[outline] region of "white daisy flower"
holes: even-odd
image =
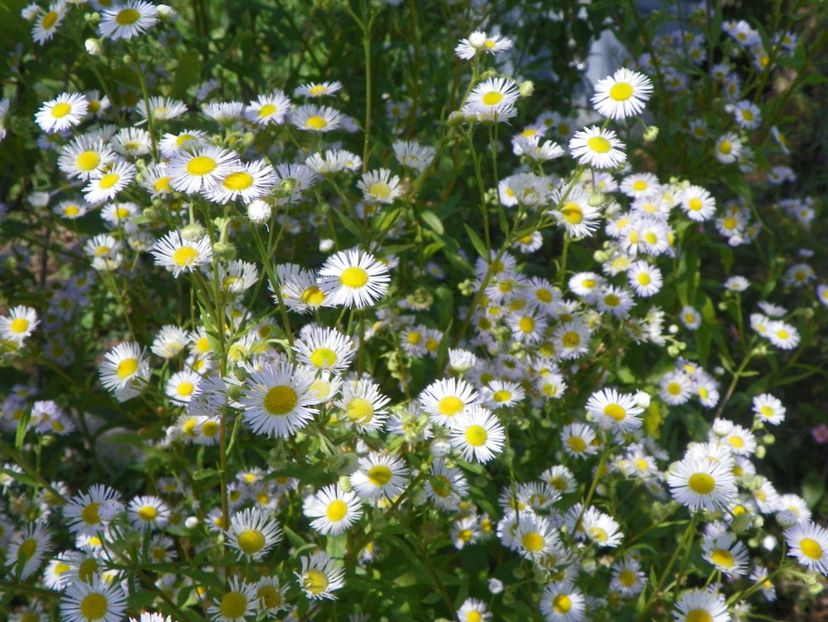
[[[560,436],[564,451],[568,454],[579,459],[585,458],[596,453],[600,447],[595,443],[596,439],[595,433],[591,427],[582,423],[573,423],[565,426],[561,431]]]
[[[61,619],[76,622],[122,622],[127,603],[127,598],[121,587],[119,582],[107,582],[102,576],[95,574],[91,581],[76,581],[67,585],[60,603]]]
[[[255,585],[247,582],[237,576],[232,576],[227,583],[227,589],[218,602],[207,610],[213,622],[243,622],[256,614],[258,607],[258,599],[256,593]]]
[[[180,152],[185,152],[192,151],[205,146],[207,138],[206,132],[199,130],[186,130],[175,134],[171,133],[165,133],[162,137],[158,144],[159,150],[164,157],[170,159]]]
[[[723,596],[716,591],[703,589],[693,589],[681,593],[676,603],[676,609],[673,613],[673,618],[678,622],[698,622],[702,620],[706,622],[730,622],[731,618]]]
[[[128,40],[142,34],[156,24],[158,20],[158,9],[154,4],[140,0],[126,0],[123,4],[119,3],[109,8],[103,8],[98,29],[100,36],[113,40],[123,39]]]
[[[170,517],[170,510],[166,503],[160,498],[155,496],[140,496],[131,500],[127,509],[129,520],[136,529],[143,529],[147,530],[160,529],[167,525]]]
[[[569,143],[569,149],[572,156],[578,160],[580,164],[597,168],[613,168],[626,162],[626,155],[623,150],[625,146],[617,137],[614,131],[602,129],[596,126],[591,126],[575,133]]]
[[[73,533],[93,536],[105,530],[110,521],[124,509],[119,493],[110,487],[96,483],[90,487],[88,491],[79,493],[70,499],[64,507],[63,512],[65,518],[69,524],[69,528]]]
[[[714,155],[719,162],[726,164],[736,162],[739,158],[743,150],[743,146],[740,139],[736,134],[730,132],[721,136],[717,141],[714,150]]]
[[[356,352],[355,344],[351,338],[332,328],[314,326],[303,332],[293,345],[301,363],[320,370],[328,370],[341,374],[349,365]]]
[[[10,309],[7,315],[0,316],[0,336],[5,340],[13,341],[18,344],[22,344],[32,334],[39,324],[36,310],[30,307],[22,305],[18,305]]]
[[[204,190],[208,191],[215,185],[219,183],[239,165],[235,154],[219,147],[208,146],[199,148],[186,152],[178,152],[171,159],[167,169],[173,189],[187,193],[194,193]]]
[[[767,334],[765,335],[772,344],[778,348],[785,350],[793,349],[799,344],[800,340],[799,332],[791,325],[782,321],[772,321],[767,326]]]
[[[398,162],[405,167],[411,168],[420,173],[422,173],[432,162],[436,154],[436,150],[432,147],[428,146],[424,146],[412,141],[395,141],[393,144],[393,151]]]
[[[386,293],[390,279],[388,267],[372,255],[357,248],[338,252],[328,258],[320,269],[318,283],[328,303],[333,306],[340,305],[359,308],[371,306]]]
[[[614,74],[599,81],[596,86],[594,95],[591,101],[596,111],[603,116],[613,119],[622,119],[638,114],[642,112],[653,91],[652,81],[646,75],[623,68],[619,68]]]
[[[238,199],[247,204],[256,199],[266,196],[276,184],[276,175],[271,165],[264,160],[258,160],[248,163],[235,163],[227,167],[227,171],[211,186],[204,188],[204,193],[207,198],[214,202],[222,204]]]
[[[286,362],[273,365],[267,365],[260,371],[255,371],[245,380],[243,395],[239,401],[243,404],[245,422],[255,433],[273,437],[285,438],[293,435],[313,418],[317,411],[313,406],[318,403],[317,396],[309,391],[314,379],[312,373],[304,368],[298,368]]]
[[[345,416],[344,421],[355,428],[360,432],[368,432],[380,429],[384,424],[387,414],[387,406],[390,400],[380,392],[379,385],[368,378],[364,377],[360,379],[353,379],[344,383],[341,398],[336,402],[336,407],[344,412]]]
[[[692,185],[680,191],[679,200],[682,208],[690,219],[694,221],[700,222],[708,220],[715,214],[716,208],[716,201],[707,190],[699,186]]]
[[[149,98],[149,111],[154,121],[162,121],[174,119],[187,112],[187,107],[185,103],[179,100],[167,97],[156,96]],[[148,118],[146,101],[142,100],[137,103],[136,109],[137,113],[144,119]]]
[[[342,83],[338,81],[334,81],[332,82],[324,82],[318,83],[312,82],[307,84],[301,85],[294,90],[294,95],[298,97],[300,96],[316,98],[335,94],[342,89]]]
[[[118,393],[137,395],[145,386],[151,373],[147,358],[139,344],[132,342],[126,342],[117,345],[105,355],[104,360],[99,369],[99,373],[102,384],[107,390]]]
[[[94,204],[113,199],[132,182],[135,177],[137,170],[133,164],[122,161],[116,161],[107,167],[99,177],[91,178],[83,190],[86,201],[92,204]]]
[[[187,271],[191,272],[210,262],[212,258],[212,247],[209,240],[206,236],[198,240],[193,241],[185,240],[179,231],[171,231],[153,244],[151,251],[156,264],[164,267],[173,273],[176,278],[183,272]]]
[[[44,131],[49,133],[62,131],[80,123],[88,111],[88,103],[85,97],[79,93],[69,93],[63,92],[54,99],[44,103],[35,115],[36,122]]]
[[[382,168],[375,170],[369,171],[363,175],[357,185],[363,192],[364,199],[369,202],[375,203],[390,204],[400,195],[400,180],[398,176],[394,175],[387,169]]]
[[[741,542],[737,541],[735,536],[729,533],[705,537],[702,544],[703,557],[715,567],[730,578],[740,577],[747,571],[748,552],[746,548]]]
[[[505,438],[504,429],[495,415],[486,409],[479,406],[474,406],[465,409],[465,411],[452,420],[452,426],[450,430],[450,441],[453,447],[461,453],[464,460],[484,463],[489,461],[502,451]]]
[[[641,428],[642,422],[640,416],[644,410],[638,403],[635,395],[622,393],[610,388],[592,394],[587,402],[586,407],[588,413],[601,428],[625,432]]]
[[[777,425],[785,419],[786,409],[779,399],[767,393],[764,393],[753,398],[753,410],[758,420],[766,424]]]
[[[5,565],[9,567],[13,577],[19,571],[21,580],[25,580],[32,576],[40,566],[44,557],[51,548],[52,540],[46,524],[43,521],[27,525],[22,531],[18,532],[9,540],[6,550]]]
[[[685,457],[682,461],[676,463],[668,476],[668,482],[673,496],[678,502],[694,511],[701,509],[712,511],[724,509],[736,494],[735,478],[726,463],[712,462],[704,458]]]
[[[359,496],[367,500],[374,500],[383,496],[393,500],[404,492],[408,484],[409,471],[401,459],[385,454],[374,452],[370,452],[366,457],[360,457],[357,470],[350,477],[351,485]]]
[[[660,291],[663,281],[661,271],[655,266],[643,260],[639,260],[630,265],[627,274],[629,283],[639,297],[651,297]]]
[[[828,575],[828,531],[823,527],[812,522],[808,521],[797,524],[785,531],[785,538],[789,547],[788,555],[796,558],[800,564],[811,570],[817,571],[824,575]]]
[[[316,493],[305,498],[303,505],[303,512],[305,516],[312,519],[311,526],[314,530],[325,535],[339,535],[348,529],[361,518],[362,512],[361,502],[355,493],[344,491],[337,483],[322,488]]]
[[[76,138],[69,144],[64,147],[58,161],[59,168],[70,178],[87,179],[102,176],[105,172],[105,168],[116,159],[116,155],[112,149],[98,136],[92,135],[84,135]]]
[[[321,132],[329,132],[337,129],[342,125],[343,119],[342,113],[328,106],[304,105],[293,110],[290,115],[290,122],[301,131]]]
[[[227,540],[229,545],[238,551],[240,559],[259,561],[280,541],[282,536],[278,523],[264,510],[257,508],[248,508],[234,514],[230,519],[230,526],[227,532]]]
[[[257,125],[278,124],[284,123],[285,117],[289,113],[293,106],[292,102],[281,90],[275,89],[268,94],[259,96],[256,101],[251,101],[245,109],[245,117],[252,123]]]
[[[478,116],[482,119],[491,120],[506,120],[515,114],[514,105],[520,95],[516,83],[511,79],[500,77],[494,77],[483,81],[475,86],[469,95],[463,107],[464,113],[471,115]]]
[[[47,10],[41,10],[38,6],[32,33],[33,40],[40,45],[42,45],[53,37],[58,27],[62,22],[66,14],[66,4],[65,0],[55,0],[49,5]]]
[[[326,553],[318,551],[309,556],[302,556],[301,561],[301,571],[296,573],[299,586],[308,598],[315,600],[324,599],[334,600],[333,592],[340,589],[344,586],[344,571],[337,562]]]
[[[418,399],[421,406],[435,424],[451,427],[457,416],[463,414],[469,408],[473,406],[479,406],[481,402],[480,396],[470,384],[461,379],[452,378],[448,379],[436,380],[423,390]]]
[[[178,404],[186,404],[199,394],[199,388],[202,378],[199,374],[191,370],[186,369],[174,373],[167,381],[165,388],[165,393],[170,400]]]

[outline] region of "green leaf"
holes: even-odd
[[[201,61],[197,51],[193,50],[185,53],[180,57],[178,65],[175,72],[173,83],[172,96],[179,98],[183,98],[186,94],[188,87],[200,81],[201,77]]]
[[[18,422],[15,437],[15,447],[18,451],[22,448],[25,437],[31,417],[31,410],[27,409],[21,418]]]
[[[466,224],[464,222],[464,227],[471,242],[478,254],[485,260],[489,261],[489,254],[487,253],[485,245],[477,233]]]
[[[425,210],[420,213],[420,215],[423,220],[433,231],[439,235],[443,235],[445,232],[443,225],[439,217],[433,212],[429,210]]]

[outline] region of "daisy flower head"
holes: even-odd
[[[788,323],[781,321],[771,321],[767,327],[767,335],[765,335],[772,344],[776,347],[783,350],[788,350],[797,347],[800,341],[800,336],[798,330]]]
[[[629,283],[639,297],[651,297],[660,291],[663,281],[661,271],[655,266],[643,260],[639,260],[630,265],[627,274]]]
[[[102,170],[100,176],[90,178],[83,190],[84,196],[87,202],[94,204],[113,199],[131,183],[137,172],[135,165],[124,161],[115,161],[110,165]]]
[[[385,454],[371,452],[366,456],[360,458],[358,468],[350,477],[351,484],[358,495],[364,499],[371,500],[384,496],[390,499],[394,499],[404,491],[408,483],[408,469],[401,459]]]
[[[705,537],[702,547],[704,558],[717,569],[729,577],[739,577],[747,571],[748,552],[744,544],[736,540],[735,536],[729,533]]]
[[[735,133],[728,132],[717,139],[714,149],[714,154],[717,160],[724,164],[732,163],[737,161],[742,153],[743,147],[741,140]]]
[[[210,190],[212,186],[219,183],[237,167],[237,158],[235,154],[219,147],[213,146],[195,148],[190,151],[176,153],[169,162],[168,169],[172,187],[176,190],[187,193],[195,193],[201,190]]]
[[[484,397],[487,407],[495,410],[501,408],[508,408],[517,404],[523,400],[525,396],[525,392],[521,385],[515,382],[496,380],[492,380],[483,390]]]
[[[702,321],[702,316],[696,309],[690,306],[684,306],[679,313],[679,318],[682,324],[689,330],[694,330],[698,329]]]
[[[461,470],[457,468],[447,466],[443,458],[436,458],[432,464],[431,475],[427,481],[425,487],[428,498],[441,510],[450,512],[455,510],[468,491],[468,483]]]
[[[286,586],[282,586],[278,577],[274,576],[264,576],[259,579],[255,586],[260,611],[267,614],[268,616],[272,616],[289,607],[285,595]]]
[[[290,118],[291,123],[300,130],[314,132],[329,132],[337,129],[342,125],[343,119],[342,113],[328,106],[304,105],[294,109],[291,113]]]
[[[10,309],[7,315],[0,316],[0,337],[5,340],[12,341],[20,346],[32,334],[39,324],[37,313],[33,308],[23,305],[19,305]]]
[[[217,603],[208,609],[208,613],[214,622],[243,622],[254,615],[258,608],[258,601],[255,586],[236,576],[229,579],[226,590]]]
[[[170,510],[166,503],[158,497],[154,496],[139,496],[130,501],[127,510],[129,520],[136,529],[143,529],[147,530],[160,529],[168,524],[170,516]]]
[[[463,109],[464,114],[475,116],[482,120],[506,120],[515,114],[514,106],[519,96],[519,92],[517,86],[513,80],[500,77],[487,79],[476,85],[469,95]]]
[[[540,603],[541,612],[547,622],[579,622],[584,619],[586,603],[584,596],[580,591],[568,582],[548,583],[543,592]]]
[[[575,133],[569,142],[569,149],[573,157],[577,158],[580,164],[597,168],[613,168],[626,162],[626,155],[623,150],[625,146],[617,137],[614,131],[600,128],[596,126],[591,126]]]
[[[85,135],[76,138],[70,143],[64,147],[58,161],[59,168],[70,178],[87,179],[102,176],[105,172],[105,167],[113,162],[116,158],[116,154],[99,136],[91,135]]]
[[[622,119],[638,114],[642,112],[653,91],[652,81],[646,75],[624,68],[620,68],[612,75],[600,80],[596,86],[595,93],[591,101],[596,111],[603,116],[613,119]]]
[[[331,557],[326,552],[318,551],[310,555],[302,556],[301,561],[301,571],[296,573],[299,586],[308,598],[315,600],[325,599],[332,600],[336,598],[333,593],[344,586],[344,569]]]
[[[511,40],[498,34],[488,35],[482,31],[473,31],[468,38],[461,39],[454,50],[456,55],[463,60],[471,60],[477,53],[487,53],[493,55],[511,49],[513,44]]]
[[[325,96],[333,95],[342,89],[343,86],[341,82],[337,81],[331,82],[323,82],[317,83],[313,82],[302,85],[298,87],[294,90],[294,95],[298,97],[306,97],[317,98]]]
[[[372,255],[357,248],[336,253],[328,258],[319,271],[319,287],[330,305],[361,308],[371,306],[386,293],[390,279],[388,267]]]
[[[177,404],[186,404],[199,395],[202,378],[199,374],[189,368],[173,373],[166,382],[165,393],[170,400]]]
[[[264,160],[257,160],[249,163],[234,163],[228,167],[226,172],[211,186],[205,189],[207,198],[214,202],[222,204],[238,199],[247,204],[268,194],[275,185],[276,181],[276,175],[271,165]]]
[[[396,159],[402,166],[411,168],[420,173],[424,171],[432,162],[436,154],[436,148],[429,146],[424,146],[412,141],[395,141],[393,145],[393,149]]]
[[[44,103],[35,115],[35,120],[43,131],[51,133],[65,130],[79,124],[87,113],[88,103],[84,95],[77,93],[71,93],[63,92],[55,98]]]
[[[176,278],[183,272],[191,272],[210,262],[212,258],[212,248],[209,238],[205,236],[195,241],[186,240],[179,231],[171,231],[152,245],[151,252],[156,264],[165,268],[173,273]]]
[[[561,545],[557,530],[554,529],[548,519],[532,512],[522,512],[517,523],[514,545],[516,550],[524,557],[531,560],[538,560],[551,553]]]
[[[117,345],[106,354],[104,360],[99,369],[100,381],[105,388],[126,399],[133,397],[141,392],[149,379],[151,372],[147,357],[140,345],[134,342],[126,342]]]
[[[67,585],[60,603],[61,619],[76,622],[121,622],[127,604],[126,597],[118,581],[109,583],[97,573],[90,581],[76,581]]]
[[[579,459],[587,457],[597,452],[600,447],[595,443],[596,435],[593,429],[588,425],[581,423],[573,423],[567,425],[561,430],[560,437],[565,452],[571,456]]]
[[[457,416],[462,414],[472,406],[479,406],[481,402],[478,392],[467,382],[461,379],[453,378],[436,380],[423,390],[418,399],[421,406],[434,423],[452,428]]]
[[[257,125],[280,124],[284,123],[285,117],[289,113],[293,106],[289,98],[280,90],[276,89],[268,94],[259,96],[255,101],[251,101],[245,109],[245,117],[252,123]]]
[[[621,544],[623,538],[623,534],[620,530],[618,523],[610,516],[601,512],[593,507],[589,507],[583,514],[581,521],[581,528],[586,538],[600,547],[614,548]]]
[[[788,555],[796,558],[800,564],[809,569],[828,575],[828,532],[825,528],[810,521],[806,521],[797,524],[785,531],[785,538],[789,547]]]
[[[285,438],[294,435],[296,431],[306,426],[317,412],[313,406],[318,403],[317,396],[309,390],[314,380],[313,373],[304,368],[298,368],[287,362],[282,362],[275,365],[267,365],[260,371],[253,371],[245,382],[241,402],[244,409],[244,420],[255,433],[273,437]]]
[[[492,613],[488,611],[485,602],[481,600],[473,598],[467,598],[457,611],[457,622],[489,622],[492,618]]]
[[[691,185],[680,192],[679,197],[680,205],[690,219],[697,222],[702,222],[708,220],[715,215],[716,207],[716,201],[707,190],[699,186]]]
[[[201,147],[205,146],[207,137],[206,133],[200,130],[186,130],[176,133],[165,133],[159,142],[159,149],[164,157],[170,159],[180,152],[187,151],[192,151]]]
[[[464,460],[484,463],[489,461],[502,451],[505,435],[503,427],[495,415],[486,409],[479,406],[474,406],[468,408],[452,422],[450,433],[450,441],[453,447],[461,453]]]
[[[315,326],[303,332],[294,344],[294,349],[298,355],[299,361],[303,364],[319,370],[328,370],[337,373],[341,373],[347,369],[356,351],[355,345],[352,339],[333,328],[327,328]]]
[[[336,536],[350,528],[362,515],[362,509],[359,497],[353,492],[343,490],[338,483],[323,487],[316,493],[305,498],[303,505],[303,512],[305,516],[311,519],[311,527],[319,533]]]
[[[52,546],[52,539],[45,522],[40,521],[29,525],[10,539],[6,547],[6,555],[5,564],[12,569],[13,577],[19,568],[20,580],[25,580],[34,574],[40,566],[44,557]]]
[[[70,499],[63,510],[64,515],[72,532],[77,534],[94,536],[105,529],[110,521],[124,509],[119,493],[110,487],[96,483],[90,487],[88,491],[79,493]]]
[[[368,378],[364,377],[360,379],[352,379],[344,383],[341,398],[336,402],[336,407],[344,411],[346,424],[355,428],[360,432],[368,432],[380,429],[384,425],[387,415],[387,406],[390,400],[380,392],[379,385]]]
[[[776,425],[780,423],[785,419],[786,409],[779,399],[767,393],[764,393],[753,398],[753,411],[757,419],[766,424]]]
[[[673,619],[677,622],[729,622],[731,618],[723,596],[714,590],[694,589],[683,592],[679,597],[676,603],[676,608],[673,613]]]
[[[149,98],[149,108],[144,100],[139,101],[136,107],[137,113],[145,120],[150,114],[154,121],[162,121],[174,119],[187,112],[187,107],[184,102],[168,97],[156,96]]]
[[[66,15],[66,4],[65,0],[54,0],[46,10],[42,10],[37,6],[34,18],[34,25],[32,29],[32,35],[33,39],[37,44],[42,45],[52,38]]]
[[[101,37],[116,40],[122,39],[129,40],[143,33],[155,25],[158,20],[158,9],[154,4],[140,0],[127,0],[123,4],[119,3],[103,9],[98,29]]]
[[[238,551],[240,559],[259,561],[276,545],[280,542],[282,534],[278,524],[266,511],[259,508],[249,508],[233,514],[230,520],[230,526],[227,532],[228,544]]]
[[[592,394],[585,405],[589,415],[600,427],[624,432],[633,430],[641,427],[642,423],[640,416],[644,409],[639,405],[635,395],[619,393],[615,389],[609,388]]]
[[[357,185],[363,192],[364,199],[371,203],[391,204],[400,194],[400,178],[396,175],[392,175],[391,171],[387,169],[382,168],[375,170],[369,171],[363,175]]]
[[[714,462],[702,457],[686,456],[683,460],[675,464],[668,477],[668,483],[673,497],[680,503],[686,506],[692,511],[703,509],[713,511],[725,509],[736,493],[735,478],[728,464],[721,462]]]

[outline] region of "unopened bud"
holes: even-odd
[[[231,243],[218,241],[213,246],[213,253],[219,258],[225,260],[230,260],[235,259],[236,255],[237,255],[235,246]]]
[[[185,226],[181,231],[182,238],[187,241],[194,242],[202,239],[206,235],[206,231],[202,225],[198,223],[192,223],[192,224]]]
[[[597,192],[592,192],[588,198],[588,205],[591,207],[597,208],[601,206],[605,201],[606,197],[603,193]]]
[[[647,142],[654,142],[657,138],[659,134],[659,128],[656,126],[648,126],[645,130],[643,134],[643,139]]]
[[[87,38],[84,43],[85,48],[88,54],[95,56],[99,55],[101,52],[101,44],[100,40],[93,38]]]
[[[454,111],[449,114],[447,121],[450,126],[458,126],[462,124],[465,120],[465,115],[460,111]]]
[[[532,80],[527,80],[520,83],[519,88],[519,92],[520,96],[525,98],[533,95],[534,91],[534,84]]]

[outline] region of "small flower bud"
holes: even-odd
[[[198,223],[193,223],[186,226],[181,230],[181,235],[184,240],[192,242],[200,240],[206,235],[206,231],[202,225]]]
[[[247,214],[249,219],[254,223],[261,224],[270,220],[272,212],[271,207],[264,201],[260,199],[256,199],[247,206]]]
[[[596,208],[600,207],[605,203],[606,197],[603,193],[597,192],[593,192],[588,198],[587,202],[590,207]]]
[[[643,134],[643,139],[647,142],[654,142],[657,138],[659,134],[659,128],[656,126],[648,126],[645,130]]]
[[[218,241],[213,246],[213,253],[219,258],[225,260],[230,260],[235,259],[236,255],[237,255],[235,246],[231,243]]]
[[[186,528],[191,529],[195,528],[199,523],[199,521],[198,517],[194,516],[190,516],[185,519],[185,526]]]
[[[334,241],[331,239],[325,238],[320,240],[319,245],[319,251],[324,253],[328,253],[332,250],[334,246]]]
[[[452,111],[449,115],[447,121],[450,126],[458,126],[462,124],[465,120],[465,115],[460,111]]]
[[[520,96],[525,98],[533,95],[534,91],[534,84],[532,80],[527,80],[520,83],[519,88],[519,92]]]
[[[100,40],[93,38],[87,38],[84,43],[85,48],[88,54],[95,56],[99,55],[101,52],[101,44]]]

